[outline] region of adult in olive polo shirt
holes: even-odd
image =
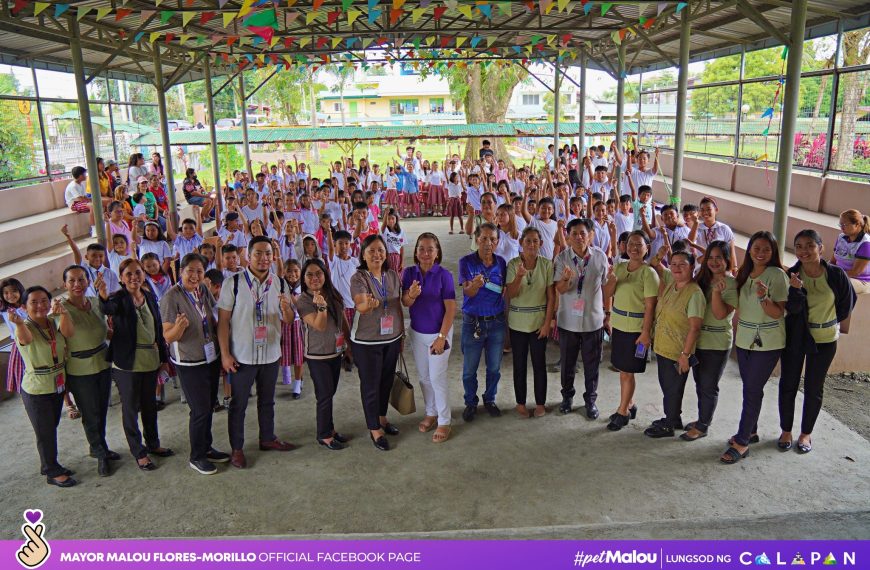
[[[86,296],[89,286],[89,274],[80,265],[71,265],[64,271],[63,278],[68,297],[63,303],[67,313],[75,325],[75,334],[66,339],[70,354],[67,364],[67,387],[74,397],[82,416],[82,424],[89,447],[90,455],[98,460],[97,470],[99,475],[105,477],[111,474],[110,460],[116,461],[120,459],[120,455],[109,449],[106,439],[106,420],[111,394],[111,363],[106,359],[108,348],[107,339],[108,325],[98,298]]]
[[[45,475],[48,484],[60,487],[71,487],[77,483],[71,476],[71,472],[59,464],[57,458],[57,430],[63,405],[63,395],[65,388],[65,366],[67,359],[66,338],[72,336],[75,331],[73,323],[58,298],[52,303],[50,293],[41,286],[27,288],[22,299],[27,315],[26,319],[11,311],[9,320],[16,325],[15,341],[26,366],[21,387],[22,401],[35,433],[41,464],[41,473]],[[60,314],[59,325],[49,318],[50,308],[52,313]]]

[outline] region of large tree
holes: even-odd
[[[467,124],[488,123],[504,123],[508,107],[514,88],[519,82],[527,77],[527,72],[520,65],[505,65],[475,63],[465,66],[456,65],[449,67],[443,66],[436,72],[448,80],[451,94],[455,100],[460,102],[465,111]],[[481,138],[468,137],[464,157],[477,160]],[[492,141],[496,156],[509,158],[503,139],[497,138]]]

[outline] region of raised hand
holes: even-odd
[[[521,278],[527,275],[528,274],[528,270],[525,266],[521,259],[517,266],[516,272],[517,278]]]
[[[320,292],[315,292],[313,295],[313,302],[315,306],[319,308],[324,308],[328,306],[324,298]]]
[[[756,284],[756,294],[759,299],[761,299],[767,296],[769,289],[767,285],[762,281],[758,281]]]
[[[721,294],[726,290],[727,284],[726,280],[723,278],[719,278],[714,280],[712,284],[714,292]]]
[[[66,310],[64,306],[60,297],[53,297],[52,301],[50,313],[51,314],[61,315],[66,313]]]
[[[420,284],[417,280],[414,280],[411,285],[408,291],[409,296],[413,301],[421,295],[422,291]]]
[[[175,326],[179,328],[183,331],[189,326],[189,320],[184,312],[179,312],[176,318],[175,322]]]
[[[371,294],[367,294],[367,300],[366,298],[367,307],[368,311],[374,310],[376,308],[380,306],[380,301]]]
[[[791,288],[802,289],[804,285],[797,272],[793,272],[789,274],[790,279],[789,281]]]
[[[104,299],[108,298],[108,288],[107,284],[102,275],[102,273],[98,273],[94,281],[93,285],[94,289],[98,292],[99,296]]]
[[[24,319],[20,315],[15,309],[8,309],[7,314],[9,321],[16,325],[21,325],[24,323]]]
[[[482,274],[477,274],[472,280],[472,285],[478,289],[484,286],[485,282],[484,278]]]
[[[607,277],[607,284],[615,284],[618,280],[618,278],[615,273],[614,266],[610,265],[608,270]]]
[[[49,555],[50,551],[49,547],[42,536],[44,529],[44,524],[39,524],[32,526],[26,523],[21,527],[26,536],[27,540],[17,552],[18,561],[26,568],[33,568],[37,567],[43,563]]]
[[[290,300],[286,294],[279,294],[279,301],[281,312],[286,313],[292,311],[292,304]]]
[[[566,282],[570,282],[573,278],[574,274],[573,270],[569,267],[565,266],[562,273],[561,279]]]

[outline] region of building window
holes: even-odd
[[[332,105],[334,106],[334,111],[337,112],[341,112],[342,109],[341,104],[340,102],[336,102]]]
[[[399,99],[390,101],[391,115],[396,115],[419,114],[419,99]]]
[[[444,98],[430,98],[429,101],[430,109],[430,113],[444,113]]]
[[[536,106],[540,104],[540,96],[537,94],[522,94],[522,105],[529,106]]]

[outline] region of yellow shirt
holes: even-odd
[[[835,296],[827,281],[825,272],[819,277],[811,277],[801,268],[800,277],[807,292],[808,318],[810,325],[810,333],[816,343],[828,343],[835,342],[839,336],[839,323],[823,328],[817,328],[812,325],[825,324],[836,320]]]
[[[713,291],[711,286],[706,295],[706,308],[700,334],[697,343],[697,348],[708,350],[729,350],[733,343],[733,310],[723,319],[717,319],[712,311],[712,299]],[[738,307],[738,297],[736,281],[733,277],[725,275],[726,288],[721,295],[724,303],[734,308]]]
[[[685,341],[690,331],[689,318],[703,318],[706,306],[704,295],[699,286],[693,282],[689,282],[680,289],[676,289],[673,277],[669,270],[664,270],[662,276],[665,285],[656,306],[656,317],[654,333],[654,350],[657,355],[676,361],[684,349]]]
[[[49,319],[50,330],[42,329],[34,322],[28,319],[20,326],[24,326],[30,331],[33,341],[26,345],[21,345],[16,338],[16,343],[25,365],[25,370],[22,380],[22,389],[29,394],[36,395],[55,394],[63,391],[63,383],[58,391],[58,377],[65,375],[65,366],[67,359],[67,352],[66,339],[60,333],[54,322]],[[51,345],[52,336],[56,344],[56,361],[52,354]]]
[[[736,334],[736,346],[743,349],[763,351],[778,350],[785,347],[785,318],[773,319],[765,313],[759,299],[756,294],[756,284],[760,281],[766,284],[770,298],[775,302],[786,302],[788,294],[788,278],[782,269],[775,267],[767,267],[762,274],[755,278],[748,278],[739,292],[738,303],[738,324]],[[762,346],[754,343],[756,333],[761,342]]]
[[[629,263],[622,263],[615,266],[614,271],[618,280],[615,291],[611,323],[612,327],[623,332],[634,333],[643,332],[643,318],[621,315],[617,311],[642,315],[645,310],[645,299],[658,296],[659,278],[654,269],[645,263],[633,271],[628,270]]]

